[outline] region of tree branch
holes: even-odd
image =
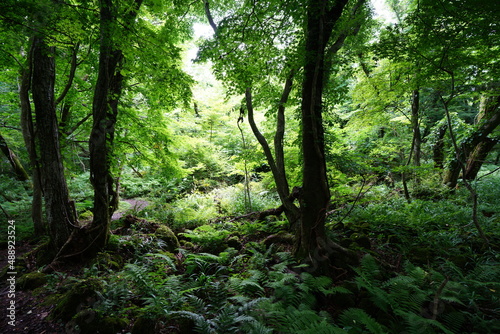
[[[79,43],[78,43],[74,46],[71,59],[71,65],[69,74],[68,81],[60,96],[56,99],[55,104],[56,106],[64,99],[71,87],[74,79],[77,66],[77,53],[79,49]]]
[[[217,26],[213,19],[213,17],[210,10],[209,4],[210,3],[206,0],[204,1],[204,5],[205,13],[210,25],[212,28],[215,34],[217,34],[218,27]]]

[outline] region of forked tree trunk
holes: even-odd
[[[48,46],[41,37],[34,37],[33,42],[33,61],[32,90],[40,150],[40,168],[42,176],[42,186],[44,194],[49,236],[52,250],[57,251],[66,243],[76,222],[74,208],[70,203],[59,144],[59,133],[56,114],[54,94],[55,74],[55,62],[53,56],[54,49]]]

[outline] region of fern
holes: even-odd
[[[379,323],[364,311],[364,310],[356,308],[350,308],[343,312],[339,318],[341,324],[348,328],[352,328],[354,333],[361,333],[384,334],[389,331],[384,326]],[[360,329],[360,324],[362,325]]]
[[[407,321],[408,327],[405,329],[411,334],[431,334],[436,333],[453,334],[453,332],[451,331],[442,324],[439,321],[423,317],[417,314],[409,312],[397,311],[395,312]],[[438,332],[434,331],[439,328]]]
[[[249,296],[263,296],[265,292],[264,288],[257,282],[251,279],[242,279],[234,277],[229,279],[229,284],[232,289],[237,292]]]

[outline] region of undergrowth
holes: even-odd
[[[125,229],[115,222],[116,234],[112,235],[107,249],[77,274],[51,273],[44,291],[49,295],[65,296],[75,287],[91,281],[96,293],[76,307],[77,312],[67,326],[86,334],[83,324],[78,322],[84,312],[92,312],[96,319],[120,319],[122,330],[133,334],[144,333],[145,324],[156,333],[360,333],[500,333],[500,305],[499,206],[500,178],[492,177],[475,185],[480,195],[480,221],[489,239],[488,243],[481,239],[471,221],[470,200],[467,193],[458,188],[455,193],[441,192],[441,201],[433,197],[412,198],[411,203],[394,194],[394,189],[382,186],[373,187],[364,199],[332,211],[327,224],[329,236],[342,245],[356,251],[361,259],[360,265],[352,269],[352,274],[339,275],[335,278],[316,275],[291,255],[293,240],[274,237],[288,228],[287,222],[275,217],[261,222],[233,220],[228,217],[277,206],[277,200],[257,184],[252,184],[252,207],[247,207],[242,186],[232,186],[203,193],[191,192],[188,196],[168,202],[156,201],[148,212],[154,221],[139,219]],[[155,230],[168,226],[177,232],[181,247],[174,250]]]

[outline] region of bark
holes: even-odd
[[[254,117],[251,89],[248,88],[245,95],[248,114],[248,120],[254,135],[263,149],[267,161],[270,167],[284,211],[292,229],[296,229],[300,216],[300,212],[298,208],[294,203],[294,198],[290,196],[290,191],[285,168],[284,160],[283,141],[285,129],[285,106],[292,87],[294,70],[292,71],[287,78],[277,111],[277,117],[276,132],[274,138],[274,156],[266,139],[260,132],[255,122]]]
[[[17,156],[9,147],[7,143],[1,134],[0,135],[0,149],[4,154],[10,163],[14,173],[19,181],[25,181],[29,179],[29,175],[28,174],[24,168],[20,160]]]
[[[94,253],[100,250],[107,244],[111,217],[118,204],[118,197],[111,172],[114,134],[118,113],[118,105],[122,90],[123,77],[120,72],[120,68],[123,61],[123,53],[116,45],[116,39],[114,35],[114,30],[117,19],[116,7],[112,0],[100,0],[100,48],[98,76],[95,88],[92,110],[93,120],[93,125],[89,141],[90,157],[90,174],[91,182],[94,188],[94,218],[88,231],[89,242],[88,251]],[[125,26],[129,27],[133,22],[142,3],[142,0],[136,0],[129,12],[124,16]]]
[[[443,169],[444,167],[444,137],[446,133],[447,127],[447,126],[448,125],[444,124],[438,128],[436,136],[436,141],[432,147],[433,155],[434,167],[439,169]]]
[[[460,145],[460,151],[456,153],[456,158],[451,161],[443,179],[443,183],[452,188],[456,186],[461,172],[464,168],[464,177],[469,180],[475,178],[484,160],[488,154],[495,145],[491,141],[493,140],[487,137],[500,125],[500,95],[491,94],[491,96],[483,98],[478,116],[478,122],[476,130],[465,140]],[[471,172],[467,175],[468,169]]]
[[[466,180],[472,180],[476,178],[478,173],[480,170],[488,155],[498,142],[499,142],[500,138],[492,139],[486,138],[483,142],[479,143],[469,155],[466,165],[464,175]]]
[[[59,250],[67,241],[76,222],[76,214],[70,202],[59,145],[59,133],[56,114],[54,93],[55,73],[55,62],[53,56],[53,48],[49,47],[41,37],[35,37],[33,41],[33,59],[32,90],[40,148],[40,166],[42,177],[42,186],[44,194],[50,244],[53,250]]]
[[[422,142],[420,129],[419,110],[420,101],[419,96],[419,90],[417,89],[412,91],[411,121],[413,133],[413,163],[416,167],[421,165],[421,142]]]
[[[29,93],[31,85],[31,74],[32,52],[30,51],[28,55],[27,66],[22,70],[19,87],[19,92],[21,115],[21,126],[25,145],[28,153],[30,164],[33,190],[31,210],[31,215],[33,222],[35,235],[40,236],[45,234],[46,226],[44,226],[42,209],[43,205],[42,200],[42,195],[41,174],[39,166],[37,162],[37,157],[35,141],[35,132],[33,124],[32,113]]]
[[[328,8],[328,0],[310,0],[308,5],[305,52],[304,79],[302,86],[302,141],[303,163],[303,181],[301,201],[301,225],[300,234],[297,239],[296,255],[312,263],[312,269],[324,264],[331,254],[330,243],[325,234],[325,221],[330,201],[330,195],[326,169],[326,164],[324,146],[324,132],[322,122],[322,99],[324,79],[324,70],[325,50],[333,29],[334,24],[338,21],[348,0],[338,0],[332,8]]]

